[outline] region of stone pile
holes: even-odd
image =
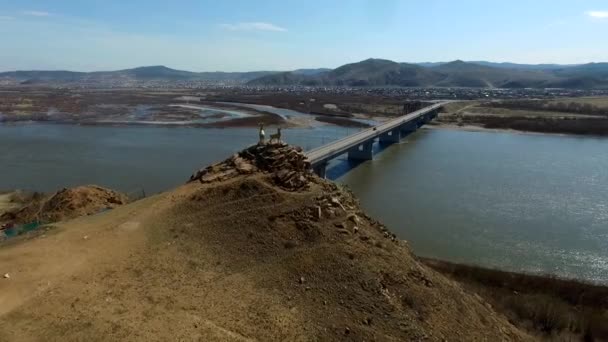
[[[249,174],[259,171],[266,173],[270,173],[272,181],[277,185],[285,189],[292,190],[298,190],[307,187],[309,183],[314,177],[311,171],[311,166],[305,155],[300,147],[295,147],[282,143],[276,143],[272,144],[260,144],[254,145],[236,154],[224,161],[207,167],[198,171],[190,177],[190,182],[198,180],[203,183],[207,183],[229,179],[241,174]]]

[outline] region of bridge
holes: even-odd
[[[324,178],[326,173],[326,168],[329,161],[343,154],[348,153],[348,158],[352,160],[371,160],[373,157],[372,147],[377,137],[380,144],[386,145],[399,142],[401,138],[413,132],[436,117],[440,108],[448,102],[440,102],[394,119],[388,121],[377,126],[364,130],[320,147],[310,150],[306,154],[316,174]]]

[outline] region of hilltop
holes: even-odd
[[[0,340],[202,340],[206,341],[283,340],[365,340],[388,341],[421,340],[530,340],[528,336],[513,326],[480,297],[464,290],[460,285],[425,266],[412,253],[407,242],[397,239],[389,229],[363,212],[354,196],[347,190],[313,175],[300,150],[282,144],[250,147],[223,162],[198,170],[188,183],[178,188],[95,215],[57,223],[43,234],[0,245],[0,274],[10,274],[10,278],[0,279],[0,318],[3,323]]]

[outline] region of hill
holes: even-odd
[[[250,81],[249,84],[256,85],[282,85],[289,84],[312,85],[343,86],[383,86],[387,85],[406,86],[427,86],[438,80],[440,76],[426,68],[412,64],[402,63],[397,63],[392,61],[380,59],[368,59],[358,63],[347,64],[333,70],[323,72],[312,75],[297,75],[291,72],[284,73],[273,75],[268,75],[264,77]]]
[[[119,83],[131,85],[135,82],[156,81],[200,81],[214,83],[245,83],[258,86],[279,86],[283,85],[375,87],[393,86],[410,87],[468,87],[491,88],[559,88],[582,89],[608,89],[608,63],[593,63],[577,65],[495,63],[483,61],[473,62],[456,61],[448,62],[411,64],[371,58],[360,62],[347,64],[334,69],[321,68],[317,69],[299,69],[287,72],[269,71],[237,72],[193,72],[173,69],[163,66],[149,66],[115,71],[93,72],[49,71],[16,71],[0,73],[0,81],[11,81],[23,84],[83,83],[102,86],[106,84]]]
[[[364,213],[351,193],[311,174],[299,150],[284,145],[254,146],[223,162],[201,170],[185,186],[96,215],[59,223],[43,234],[0,245],[0,272],[11,276],[0,280],[0,319],[3,323],[0,340],[81,340],[96,341],[119,340],[145,341],[188,340],[215,341],[312,341],[319,340],[434,341],[531,340],[528,336],[513,326],[480,297],[467,292],[459,285],[420,263],[412,254],[406,242],[398,240],[387,228]]]
[[[35,196],[19,207],[0,214],[0,224],[7,222],[11,224],[25,224],[37,221],[42,223],[46,223],[75,218],[79,216],[94,214],[104,210],[111,209],[128,202],[127,196],[109,189],[93,185],[88,185],[71,188],[65,188],[48,197],[42,196]]]
[[[314,69],[299,69],[292,71],[292,73],[300,75],[313,75],[332,70],[333,69],[327,68],[316,68]]]
[[[267,75],[272,74],[277,72],[269,71],[239,72],[193,72],[173,69],[163,66],[148,66],[114,71],[88,72],[54,71],[22,71],[4,72],[0,73],[0,79],[12,79],[21,82],[35,83],[54,82],[105,82],[114,80],[127,81],[146,81],[153,80],[176,81],[215,81],[219,82],[223,81],[246,82]]]
[[[392,61],[379,59],[370,59],[355,63],[347,64],[336,69],[313,75],[296,75],[288,73],[269,75],[250,81],[251,85],[314,85],[337,86],[406,86],[429,87],[469,87],[492,88],[549,88],[558,87],[569,88],[602,89],[608,88],[608,63],[598,63],[573,66],[541,65],[520,65],[509,63],[501,64],[485,62],[471,62],[455,61],[447,63],[425,63],[419,64],[397,63]]]
[[[548,73],[541,70],[531,70],[500,68],[461,61],[454,61],[434,67],[432,70],[443,74],[444,78],[434,85],[437,86],[475,87],[504,88],[509,88],[516,84],[521,85],[516,87],[542,87],[544,83],[554,79],[555,77]]]

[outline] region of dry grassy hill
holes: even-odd
[[[60,223],[46,233],[6,242],[0,246],[0,272],[11,276],[0,280],[0,341],[67,341],[72,340],[195,341],[315,341],[319,340],[390,341],[428,340],[435,341],[519,341],[531,339],[509,323],[479,296],[467,292],[459,285],[420,263],[413,255],[406,243],[397,239],[385,227],[362,212],[351,193],[308,173],[298,151],[287,147],[252,148],[222,163],[198,172],[189,183],[176,189],[99,214]]]

